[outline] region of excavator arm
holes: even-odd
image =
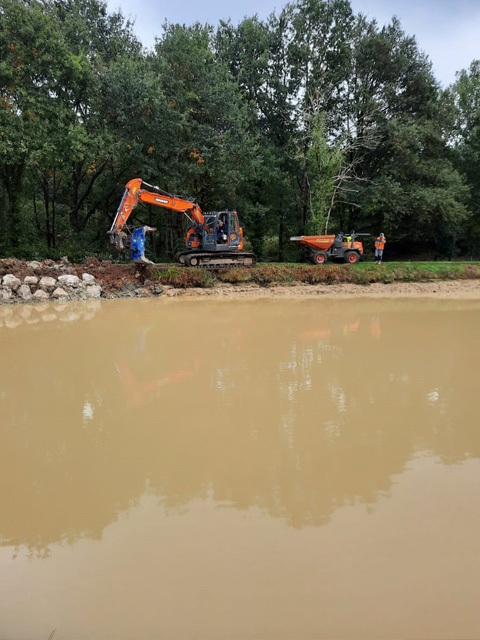
[[[202,230],[204,225],[204,217],[200,208],[195,200],[185,199],[175,195],[170,194],[157,187],[144,182],[141,178],[131,179],[127,184],[123,197],[117,210],[116,215],[109,232],[111,242],[120,249],[124,249],[124,242],[127,236],[124,230],[128,219],[132,212],[139,202],[151,204],[182,213],[188,216],[191,220],[195,229]]]

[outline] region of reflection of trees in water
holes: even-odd
[[[32,350],[24,331],[10,331],[13,369],[0,371],[0,418],[6,427],[1,436],[0,535],[6,545],[24,544],[39,551],[58,541],[70,542],[82,536],[100,537],[105,526],[116,520],[119,512],[132,506],[146,490],[158,495],[168,510],[181,510],[192,500],[212,492],[215,499],[245,510],[254,505],[294,526],[324,524],[338,507],[359,501],[369,506],[390,490],[393,475],[402,473],[407,461],[421,449],[449,463],[480,456],[480,443],[475,421],[476,387],[471,371],[476,358],[474,342],[478,311],[459,314],[453,305],[434,305],[430,311],[417,303],[302,301],[289,302],[208,304],[184,303],[169,307],[154,307],[135,302],[122,307],[122,323],[114,305],[101,306],[94,323],[54,324]]]

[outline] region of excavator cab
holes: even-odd
[[[210,251],[221,251],[238,250],[242,243],[242,232],[239,226],[238,217],[236,212],[217,212],[204,214],[205,220],[202,235],[202,244],[203,250]]]

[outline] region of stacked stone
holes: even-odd
[[[0,282],[0,303],[27,302],[40,302],[48,300],[78,300],[97,299],[101,297],[102,287],[95,282],[94,276],[84,272],[81,279],[75,275],[62,275],[57,278],[49,277],[38,277],[34,275],[30,275],[21,280],[12,274],[4,275]]]

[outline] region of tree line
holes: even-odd
[[[257,15],[238,23],[180,25],[165,23],[153,49],[145,49],[134,33],[133,26],[120,12],[110,13],[102,0],[0,0],[0,257],[82,259],[86,256],[116,257],[106,237],[127,181],[136,176],[171,193],[196,198],[204,211],[238,210],[249,247],[263,260],[296,260],[298,248],[288,240],[293,235],[355,230],[376,235],[383,230],[394,253],[449,258],[476,255],[480,231],[480,63],[477,59],[446,89],[435,78],[430,61],[395,17],[386,27],[353,12],[348,0],[296,0],[262,21]],[[158,228],[149,250],[155,260],[169,260],[182,245],[186,223],[182,215],[141,204],[135,211],[135,224],[149,224]]]

